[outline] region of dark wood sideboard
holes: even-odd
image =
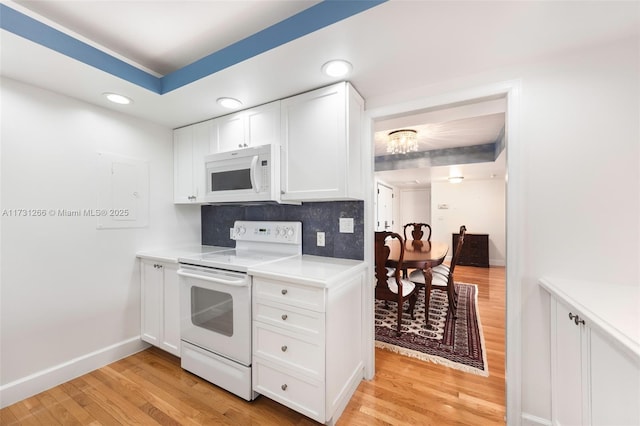
[[[466,233],[462,249],[462,252],[458,261],[458,265],[489,267],[489,238],[488,234],[474,234]],[[452,243],[453,251],[452,256],[455,256],[455,252],[459,235],[460,234],[452,234]]]

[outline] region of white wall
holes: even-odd
[[[508,254],[507,265],[518,265],[516,279],[507,283],[507,288],[520,289],[522,306],[508,306],[523,326],[514,332],[521,336],[521,364],[512,360],[513,365],[521,367],[522,378],[521,391],[523,423],[532,424],[550,420],[549,298],[538,286],[538,279],[545,275],[602,281],[604,296],[609,282],[619,282],[640,287],[640,151],[640,43],[637,37],[576,51],[563,52],[552,58],[542,58],[537,62],[486,72],[383,97],[366,99],[368,110],[382,110],[392,105],[401,105],[408,109],[423,99],[436,99],[445,94],[517,79],[521,83],[519,138],[510,142],[518,144],[516,164],[508,164],[510,181],[515,187],[517,212],[507,212],[508,220],[515,227],[507,230],[507,239],[512,231],[518,238],[517,250]],[[520,390],[507,390],[516,396]]]
[[[28,387],[35,391],[55,375],[58,381],[68,380],[70,374],[81,374],[83,368],[91,370],[115,357],[140,349],[140,302],[139,269],[135,256],[136,251],[162,245],[200,242],[200,215],[198,206],[174,206],[172,202],[173,168],[172,133],[169,129],[3,78],[2,82],[1,177],[1,317],[0,364],[3,406]],[[96,209],[97,155],[98,150],[150,162],[150,207],[149,226],[145,228],[96,230],[96,217],[37,217],[11,216],[9,212],[16,209]],[[79,362],[84,356],[91,359]]]
[[[452,241],[452,233],[458,233],[461,225],[465,225],[468,233],[489,234],[489,260],[491,266],[504,266],[506,250],[505,221],[505,180],[497,178],[489,180],[466,180],[458,184],[452,184],[448,182],[433,182],[431,187],[432,193],[432,240],[445,241],[449,244],[449,256],[453,254]],[[440,208],[443,204],[447,205],[447,209]]]
[[[406,223],[426,223],[433,226],[431,218],[431,188],[402,188],[399,192],[400,220],[400,224],[401,230]]]
[[[608,283],[619,282],[640,287],[639,266],[640,253],[638,236],[640,215],[639,109],[640,43],[635,39],[625,43],[620,43],[542,63],[524,73],[522,140],[524,149],[525,203],[526,214],[521,224],[526,244],[523,287],[523,347],[524,411],[549,418],[549,400],[539,395],[548,395],[549,381],[548,372],[549,298],[538,286],[537,279],[545,275],[602,281],[605,296]]]

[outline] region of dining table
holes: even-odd
[[[404,273],[409,269],[422,269],[425,277],[425,320],[427,324],[429,319],[428,310],[429,305],[432,274],[431,268],[443,263],[448,253],[449,248],[448,243],[435,241],[414,240],[408,239],[402,242],[396,238],[386,241],[386,245],[390,248],[390,252],[386,262],[385,266],[392,268],[397,268],[400,266]],[[404,244],[404,257],[401,265],[398,265],[401,252],[400,244]],[[448,289],[449,292],[454,289]]]

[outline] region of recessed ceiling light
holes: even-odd
[[[448,178],[448,179],[450,183],[460,183],[463,181],[464,177],[462,176],[452,176]]]
[[[331,77],[343,77],[349,74],[352,69],[352,65],[348,62],[344,60],[332,60],[322,65],[322,72]]]
[[[125,105],[132,103],[131,99],[125,96],[114,93],[103,93],[104,96],[110,101],[114,103]]]
[[[236,109],[242,106],[242,102],[236,99],[227,97],[222,97],[217,99],[217,103],[222,106],[229,109]]]

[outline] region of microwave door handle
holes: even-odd
[[[256,154],[256,156],[253,156],[251,163],[250,170],[250,178],[252,187],[257,194],[260,190],[260,183],[262,182],[256,182],[259,178],[259,174],[257,170],[257,167],[259,158]]]

